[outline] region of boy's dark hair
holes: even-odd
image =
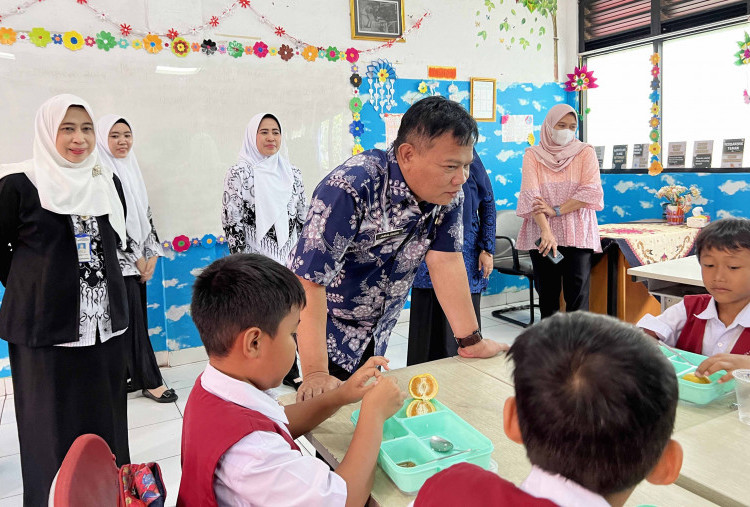
[[[700,259],[701,253],[708,249],[717,249],[725,251],[743,249],[750,249],[750,220],[743,218],[728,217],[713,222],[702,228],[697,237],[695,243],[695,249],[698,259]]]
[[[583,312],[558,313],[529,328],[517,338],[507,354],[514,362],[514,378],[519,425],[528,457],[533,464],[552,474],[559,474],[600,495],[607,495],[627,490],[642,481],[658,462],[672,434],[678,398],[678,386],[674,369],[655,344],[638,328],[610,317]]]
[[[416,145],[425,144],[429,145],[431,141],[447,132],[451,132],[459,145],[464,146],[477,143],[478,137],[478,129],[476,121],[460,104],[440,96],[431,96],[420,100],[409,107],[402,119],[397,136],[393,144],[394,151],[397,152],[400,145],[407,142]]]
[[[191,307],[191,315],[209,356],[226,356],[233,345],[238,334],[251,327],[257,327],[272,336],[276,334],[279,324],[289,313],[294,306],[304,307],[306,300],[304,289],[295,275],[288,269],[270,258],[255,254],[234,254],[215,261],[202,271],[194,283]]]

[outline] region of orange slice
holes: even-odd
[[[688,373],[681,378],[683,379],[692,382],[700,384],[710,384],[711,382],[708,378],[704,377],[699,377],[692,373]]]
[[[415,399],[407,406],[406,412],[406,416],[410,417],[432,413],[436,411],[435,407],[430,401]]]
[[[423,374],[414,376],[410,379],[408,389],[410,395],[416,400],[429,400],[434,398],[438,392],[438,381],[430,374]]]

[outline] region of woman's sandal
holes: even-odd
[[[151,399],[158,403],[171,403],[177,401],[178,397],[174,390],[170,388],[165,390],[160,397],[154,396],[151,392],[144,388],[142,391],[143,396]]]

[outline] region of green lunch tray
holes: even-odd
[[[665,356],[669,359],[675,370],[678,379],[679,399],[702,405],[707,404],[719,397],[724,395],[734,390],[735,382],[733,379],[720,385],[717,380],[727,373],[723,370],[719,371],[709,376],[710,384],[700,384],[682,379],[685,374],[692,373],[698,368],[694,365],[699,365],[707,356],[680,350],[680,354],[696,364],[690,364],[664,347],[660,347]]]
[[[382,441],[378,458],[378,463],[400,490],[408,494],[415,494],[427,479],[438,472],[460,462],[472,463],[486,469],[491,468],[491,454],[494,448],[492,442],[485,436],[436,399],[430,401],[436,409],[436,412],[406,418],[406,408],[413,399],[407,399],[401,409],[384,423]],[[448,440],[454,444],[455,449],[447,453],[440,453],[431,449],[429,441],[432,436],[438,436]],[[360,410],[358,409],[351,415],[351,420],[356,427]],[[412,461],[417,465],[413,467],[402,467],[397,464],[405,461]],[[472,451],[459,454],[454,457],[444,457],[465,449]],[[428,462],[437,458],[445,458],[438,461]]]

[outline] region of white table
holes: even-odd
[[[649,291],[652,295],[659,296],[661,300],[661,310],[663,311],[669,306],[686,295],[706,293],[702,279],[700,266],[695,255],[668,261],[629,268],[626,272],[637,282],[645,282]]]

